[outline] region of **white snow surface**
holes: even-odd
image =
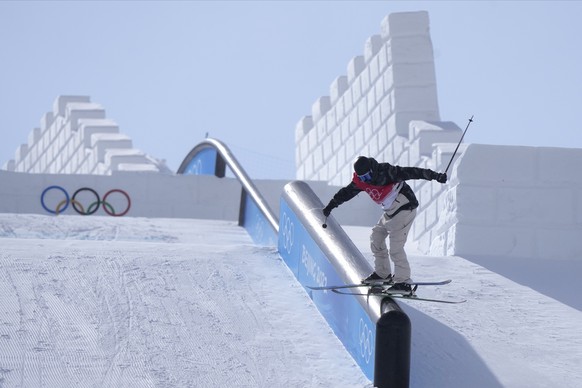
[[[244,229],[232,222],[201,220],[0,214],[0,387],[372,387],[273,248],[256,247]],[[413,329],[411,387],[537,387],[582,385],[582,303],[560,291],[560,279],[551,282],[556,287],[542,290],[535,287],[544,276],[534,271],[547,268],[538,261],[520,272],[521,278],[504,263],[491,264],[498,272],[459,257],[427,257],[408,251],[416,280],[452,278],[453,282],[447,286],[420,289],[418,293],[428,297],[468,299],[463,305],[447,305],[409,301],[400,303],[410,317]],[[368,258],[368,228],[354,227],[345,229]],[[556,262],[565,273],[581,270],[578,262]],[[571,289],[580,296],[580,285]]]

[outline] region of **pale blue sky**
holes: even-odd
[[[107,117],[116,121],[122,132],[130,136],[136,148],[166,161],[174,172],[191,148],[204,138],[206,132],[226,143],[252,178],[294,178],[294,128],[301,117],[310,114],[312,104],[318,97],[329,94],[329,85],[337,76],[345,75],[349,59],[363,54],[366,38],[380,32],[381,19],[393,12],[427,10],[430,18],[441,119],[456,122],[462,129],[472,114],[476,120],[467,134],[466,142],[475,143],[582,148],[582,125],[579,116],[582,104],[582,2],[570,1],[428,1],[256,1],[102,2],[0,1],[0,132],[0,165],[14,157],[14,153],[59,95],[70,94],[88,95],[106,109]]]

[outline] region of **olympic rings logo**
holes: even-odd
[[[106,213],[111,216],[124,216],[129,212],[131,205],[131,200],[128,194],[124,191],[120,189],[114,189],[110,190],[101,198],[95,190],[88,187],[83,187],[75,191],[71,198],[65,189],[61,186],[53,185],[44,189],[41,195],[41,206],[48,212],[57,215],[64,212],[70,204],[76,212],[81,215],[91,215],[98,211],[100,205]],[[117,213],[112,204],[108,202],[108,198],[115,193],[121,194],[127,203],[125,209],[121,212]],[[56,205],[54,210],[47,206],[46,200],[47,194],[52,191],[62,192],[64,198],[56,201]],[[86,210],[81,202],[88,203]],[[49,196],[55,198],[54,193]]]
[[[193,175],[202,175],[202,160],[198,159],[196,159],[195,162],[190,164],[187,169],[187,172]]]
[[[381,199],[381,195],[380,191],[376,189],[366,188],[366,190],[365,190],[374,201],[377,201]]]
[[[259,213],[256,213],[254,217],[255,227],[255,237],[258,241],[262,241],[266,234],[265,229],[265,221],[261,216]]]
[[[359,334],[360,350],[360,354],[364,359],[369,364],[373,351],[373,335],[372,331],[368,327],[361,317],[359,323]]]
[[[283,239],[283,245],[288,254],[290,254],[294,241],[294,224],[285,211],[283,214],[283,223],[282,221],[283,227],[282,231]]]

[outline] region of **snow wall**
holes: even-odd
[[[48,174],[34,174],[0,171],[0,212],[9,213],[19,213],[54,214],[59,203],[66,197],[60,189],[51,189],[45,192],[50,186],[58,186],[64,189],[71,198],[77,190],[85,187],[96,191],[101,198],[110,190],[117,189],[125,191],[129,196],[131,203],[130,209],[125,216],[140,217],[189,218],[227,220],[236,220],[238,216],[238,201],[240,197],[240,184],[232,179],[222,179],[210,176],[180,176],[151,173],[119,172],[109,176],[96,175]],[[116,214],[126,209],[128,202],[122,195],[112,194],[109,199]],[[96,198],[91,192],[81,192],[78,198],[84,209],[88,210],[91,204]],[[60,210],[60,214],[79,215],[72,205]],[[108,216],[102,205],[94,214]],[[42,200],[49,210],[42,207]]]
[[[424,249],[436,255],[484,256],[555,259],[580,259],[582,254],[582,174],[579,169],[582,164],[582,149],[547,148],[481,145],[474,144],[468,146],[462,157],[455,166],[448,189],[426,205],[422,216],[417,222],[417,229],[425,228],[426,232],[420,242]]]
[[[582,149],[576,149],[481,145],[473,144],[468,146],[462,157],[453,166],[449,183],[445,185],[422,181],[421,188],[415,190],[421,205],[408,244],[417,244],[425,252],[435,255],[487,256],[568,259],[579,259],[582,255],[582,177],[579,168],[582,164]],[[201,175],[172,175],[143,172],[116,172],[109,176],[89,175],[16,173],[0,170],[0,212],[50,214],[41,204],[43,190],[55,185],[63,187],[71,198],[76,190],[84,187],[93,188],[102,198],[110,189],[126,190],[131,200],[131,208],[125,216],[238,220],[241,185],[236,179]],[[333,217],[343,225],[372,226],[381,211],[363,194],[333,211]],[[284,185],[289,181],[258,180],[254,182],[275,213],[279,214],[279,201]],[[322,202],[326,203],[339,188],[320,181],[308,182]],[[45,204],[53,211],[64,197],[60,190],[54,189],[45,193]],[[114,204],[115,213],[126,209],[127,203],[124,197],[118,193],[111,193],[108,200]],[[86,210],[95,197],[88,192],[78,193]],[[70,205],[62,214],[79,214]],[[101,206],[95,215],[108,215]]]

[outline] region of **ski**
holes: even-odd
[[[368,283],[357,283],[341,285],[323,286],[305,286],[312,290],[332,290],[352,288],[365,287],[381,287],[390,286],[394,284],[391,282],[372,282]],[[451,278],[447,280],[439,281],[433,281],[413,282],[407,283],[413,286],[432,286],[445,285],[452,282]]]
[[[464,303],[467,301],[465,300],[452,300],[438,299],[419,297],[415,295],[414,296],[396,295],[386,295],[389,297],[393,298],[397,298],[409,300],[413,300],[431,302],[450,304],[457,304]]]
[[[341,291],[336,289],[331,289],[334,293],[342,295],[346,295],[377,296],[384,296],[393,298],[422,301],[441,303],[452,304],[458,304],[466,302],[466,300],[453,300],[437,299],[420,297],[415,294],[412,295],[408,294],[397,293],[377,292],[368,293],[348,292]]]

